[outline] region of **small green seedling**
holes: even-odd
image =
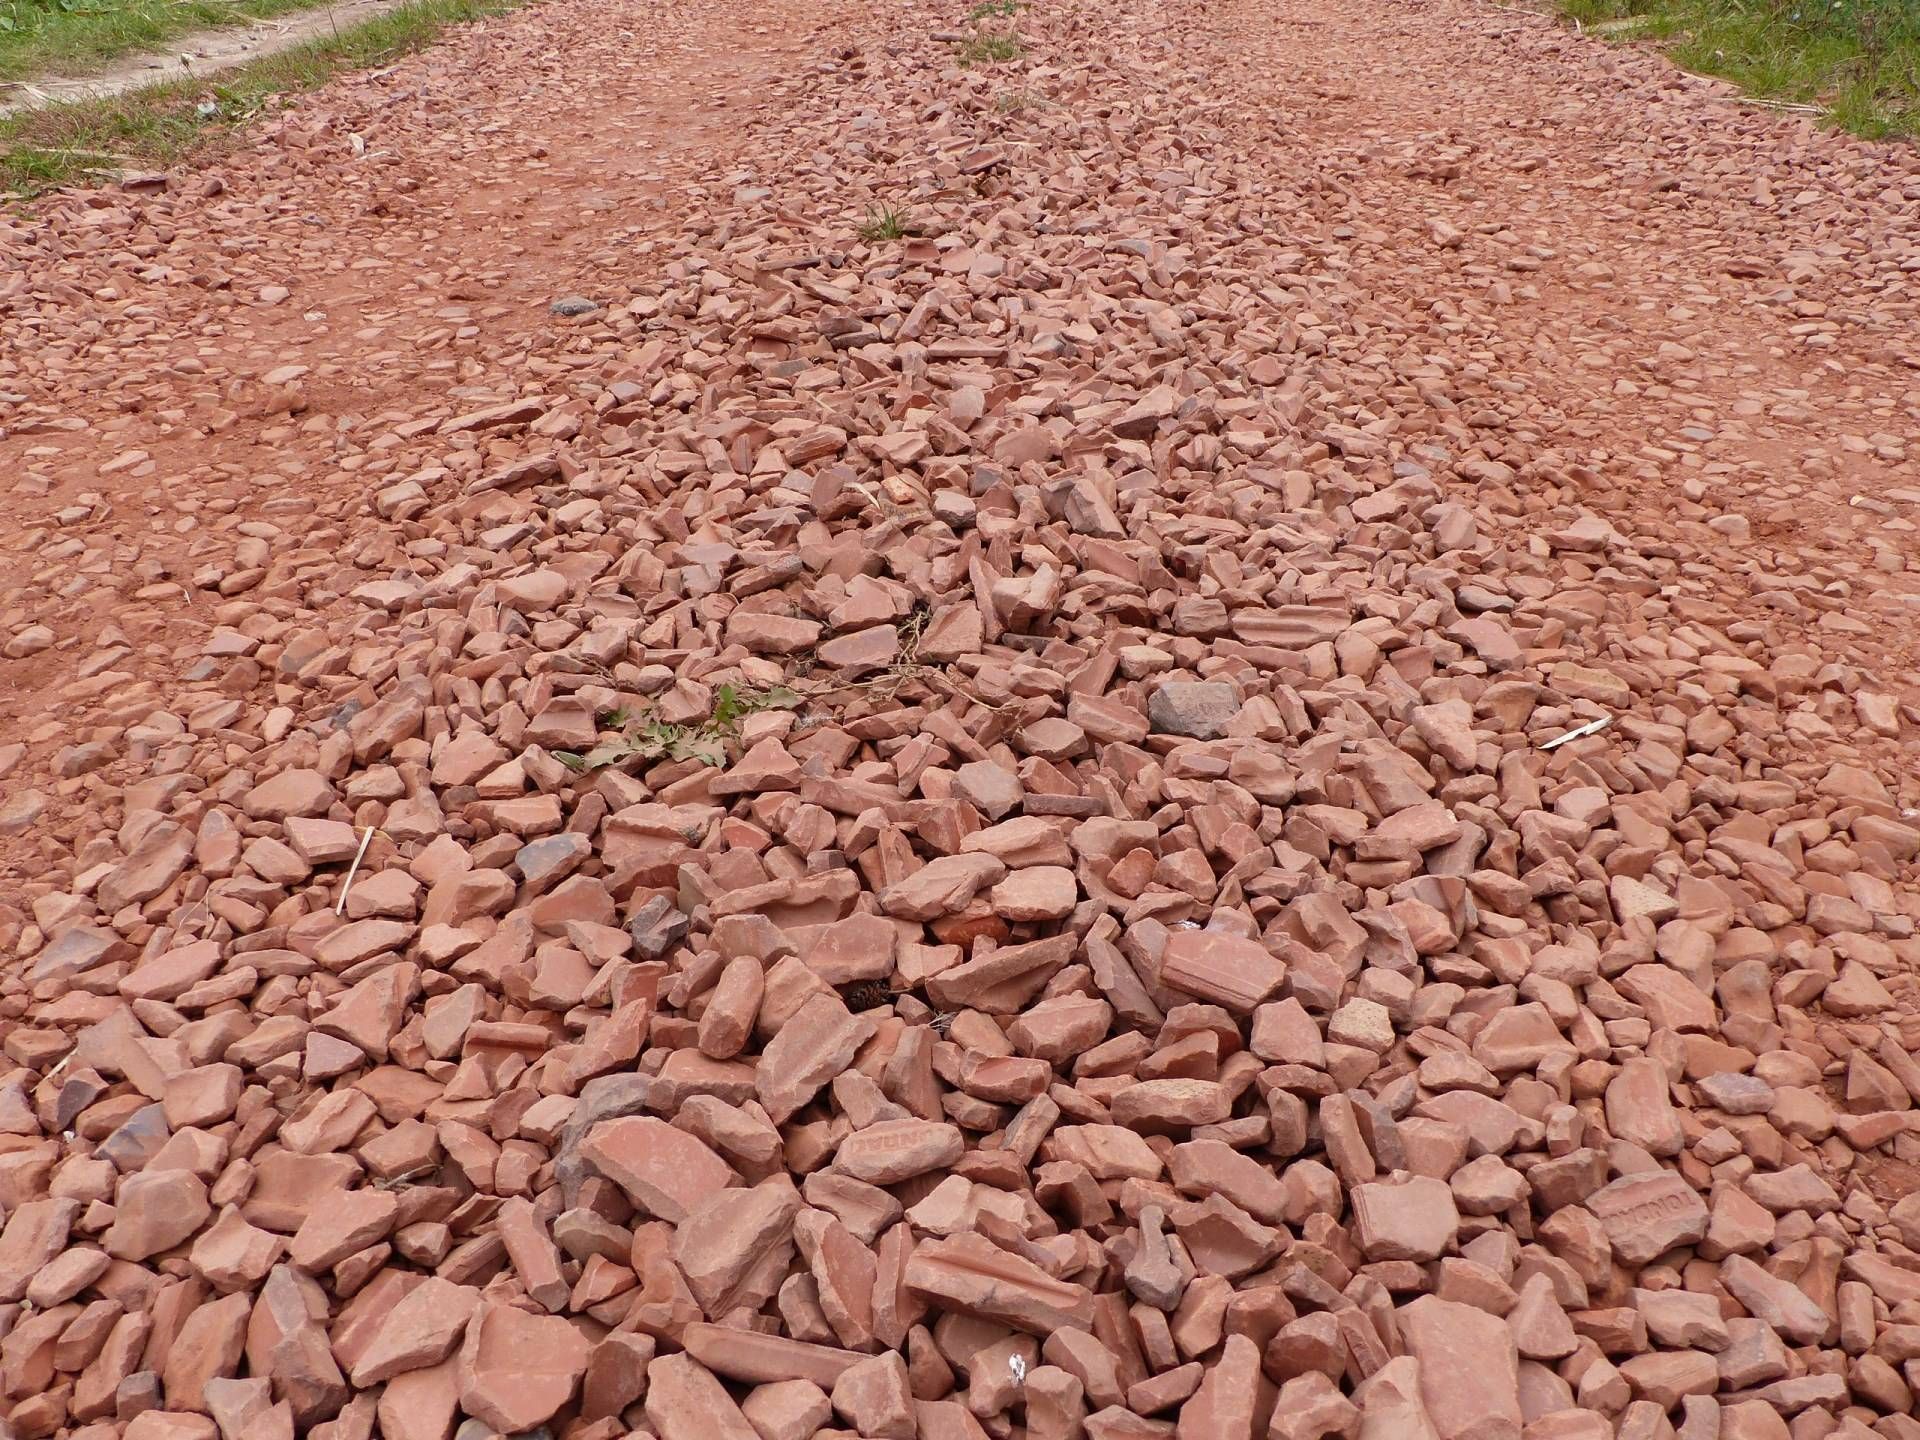
[[[957,44],[956,59],[963,68],[1018,59],[1025,51],[1017,33],[1001,34],[980,30]]]
[[[574,771],[589,772],[636,759],[648,762],[692,760],[717,768],[728,763],[727,745],[738,737],[740,722],[746,715],[770,709],[792,709],[800,705],[802,697],[785,685],[763,690],[742,690],[725,683],[714,690],[713,706],[707,718],[698,724],[665,722],[645,717],[636,726],[628,712],[619,709],[602,718],[602,728],[621,731],[616,738],[604,741],[585,752],[555,751],[554,756]]]
[[[890,205],[883,204],[869,208],[867,220],[859,228],[859,238],[869,243],[876,243],[897,240],[906,236],[909,228],[906,212]]]

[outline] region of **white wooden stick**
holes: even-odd
[[[375,828],[369,826],[364,835],[354,860],[346,876],[340,897],[336,904],[336,915],[343,915],[349,892],[355,877],[370,844]]]
[[[1597,732],[1609,726],[1613,721],[1613,716],[1604,716],[1567,732],[1538,746],[1541,751],[1549,751],[1571,741]]]

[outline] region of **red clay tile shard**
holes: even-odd
[[[556,1316],[536,1316],[510,1306],[486,1304],[477,1311],[469,1325],[458,1365],[460,1408],[502,1434],[521,1434],[545,1423],[572,1399],[586,1371],[591,1349],[588,1339],[573,1322]]]
[[[1414,1176],[1401,1183],[1385,1182],[1355,1186],[1351,1193],[1355,1238],[1367,1260],[1395,1260],[1432,1261],[1447,1252],[1453,1245],[1460,1222],[1452,1192],[1445,1182],[1430,1177]]]
[[[739,1176],[721,1157],[695,1137],[653,1116],[629,1116],[604,1121],[592,1129],[579,1148],[584,1162],[616,1184],[647,1213],[677,1224],[719,1193],[739,1181]]]
[[[1700,1196],[1682,1177],[1665,1170],[1626,1175],[1585,1198],[1584,1207],[1599,1219],[1616,1258],[1628,1265],[1644,1265],[1666,1251],[1707,1238],[1709,1221],[1708,1208]]]
[[[250,1314],[245,1342],[248,1371],[271,1378],[275,1396],[289,1403],[298,1424],[309,1425],[334,1415],[349,1398],[347,1386],[331,1349],[325,1327],[329,1308],[326,1296],[316,1283],[290,1266],[281,1265],[270,1271]]]
[[[220,1378],[209,1381],[205,1388],[207,1407],[219,1429],[222,1440],[294,1440],[294,1422],[291,1410],[284,1402],[277,1403],[272,1399],[270,1382],[264,1378],[243,1380]]]
[[[1007,866],[994,856],[983,854],[939,856],[882,892],[878,900],[885,913],[904,919],[927,921],[962,910],[975,894],[1000,881],[1007,874]]]
[[[187,1170],[157,1170],[131,1175],[121,1182],[115,1201],[114,1219],[101,1241],[109,1254],[126,1261],[142,1261],[178,1245],[195,1233],[211,1214],[206,1186],[199,1177]]]
[[[1168,936],[1161,962],[1161,983],[1244,1014],[1273,998],[1285,983],[1288,967],[1257,941],[1221,932],[1201,930],[1177,930]]]
[[[479,1290],[430,1276],[399,1300],[381,1319],[365,1347],[355,1356],[347,1375],[354,1386],[363,1388],[393,1376],[439,1364],[454,1352],[479,1301]]]
[[[933,1171],[943,1170],[959,1161],[966,1149],[962,1132],[953,1125],[915,1119],[882,1120],[852,1133],[841,1141],[832,1161],[835,1169],[855,1179],[877,1185],[893,1185]]]
[[[670,1247],[672,1258],[707,1315],[719,1317],[735,1307],[737,1290],[771,1254],[782,1260],[791,1253],[793,1222],[804,1205],[791,1180],[783,1173],[749,1189],[727,1189],[707,1199],[677,1227]]]
[[[863,1358],[861,1353],[761,1332],[743,1331],[705,1323],[688,1324],[681,1339],[687,1352],[715,1373],[727,1378],[754,1384],[803,1379],[829,1390],[840,1374]]]
[[[1054,1279],[1039,1267],[976,1235],[958,1235],[946,1240],[923,1240],[908,1261],[905,1277],[908,1288],[942,1306],[1043,1336],[1060,1327],[1093,1328],[1093,1295],[1083,1286]]]
[[[783,1023],[773,1040],[768,1043],[756,1068],[755,1085],[761,1104],[776,1125],[784,1123],[825,1085],[849,1065],[858,1049],[872,1034],[876,1023],[868,1017],[853,1015],[836,994],[814,995]]]
[[[646,1419],[660,1440],[761,1440],[726,1389],[707,1368],[685,1354],[656,1358],[648,1368],[648,1385],[644,1405]]]
[[[1176,1434],[1177,1440],[1254,1440],[1255,1419],[1261,1403],[1259,1389],[1261,1383],[1259,1347],[1244,1334],[1227,1335],[1219,1361],[1205,1372],[1198,1389],[1181,1407]]]
[[[569,1288],[561,1269],[562,1259],[545,1223],[531,1203],[518,1196],[504,1202],[494,1217],[494,1224],[517,1276],[530,1298],[548,1312],[557,1314],[567,1307]]]
[[[77,1199],[64,1197],[29,1201],[16,1207],[7,1217],[4,1231],[0,1231],[0,1301],[12,1303],[21,1299],[37,1274],[65,1249],[71,1225],[82,1207]]]
[[[1512,1333],[1501,1319],[1472,1305],[1452,1303],[1427,1294],[1398,1310],[1396,1317],[1410,1356],[1418,1363],[1421,1400],[1437,1434],[1444,1440],[1518,1440],[1523,1427],[1517,1354]]]
[[[344,1193],[324,1205],[315,1206],[293,1237],[288,1249],[289,1260],[313,1275],[329,1269],[336,1263],[383,1240],[392,1230],[400,1211],[400,1200],[393,1193],[375,1189],[365,1189]]]

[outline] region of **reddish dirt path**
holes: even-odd
[[[206,1323],[164,1398],[198,1414],[200,1361],[241,1379],[231,1292],[260,1290],[288,1235],[312,1278],[279,1286],[276,1357],[347,1356],[327,1440],[448,1434],[460,1408],[503,1431],[702,1440],[765,1367],[727,1321],[849,1351],[848,1427],[906,1434],[903,1375],[946,1398],[990,1333],[940,1325],[908,1347],[914,1304],[1037,1333],[1094,1323],[1140,1414],[1098,1435],[1264,1436],[1269,1377],[1339,1432],[1347,1401],[1297,1354],[1426,1352],[1420,1392],[1457,1433],[1519,1434],[1516,1340],[1493,1315],[1508,1278],[1558,1349],[1527,1350],[1526,1420],[1573,1400],[1657,1435],[1639,1393],[1713,1387],[1727,1406],[1846,1409],[1852,1433],[1907,1440],[1920,1267],[1920,921],[1920,158],[1737,106],[1721,86],[1474,0],[1050,0],[1023,13],[1020,60],[962,69],[949,48],[966,2],[552,0],[307,99],[224,162],[151,188],[62,196],[0,231],[0,953],[0,1204],[66,1195],[7,1228],[0,1324],[34,1325],[0,1359],[15,1434],[108,1416],[141,1347],[55,1347],[47,1315],[91,1296]],[[1055,1351],[1005,1336],[1035,1385],[977,1372],[922,1433],[1075,1436],[1082,1393]],[[699,724],[728,691],[802,690],[727,737],[726,768],[651,754],[587,775],[558,759],[636,714]],[[1560,1311],[1667,1310],[1633,1386]],[[1684,1336],[1725,1313],[1769,1328],[1736,1381]],[[358,1190],[339,1234],[308,1232],[302,1175]],[[590,1422],[564,1360],[591,1342],[619,1397]],[[1460,1366],[1450,1316],[1492,1340],[1509,1369]],[[547,1350],[565,1383],[492,1384]],[[861,238],[877,204],[908,216],[910,237]],[[1423,1185],[1351,1204],[1378,1168]],[[1381,1433],[1424,1434],[1381,1385]],[[1193,1252],[1219,1262],[1183,1319]],[[802,1216],[783,1172],[825,1174]],[[1613,1208],[1548,1228],[1605,1185]]]
[[[1498,9],[1446,0],[1430,5],[1239,4],[1169,12],[1153,64],[1206,71],[1220,135],[1260,148],[1316,197],[1310,221],[1251,205],[1308,255],[1309,295],[1334,281],[1329,321],[1441,376],[1477,441],[1513,435],[1517,469],[1565,484],[1560,496],[1610,515],[1652,518],[1710,552],[1706,585],[1900,686],[1910,670],[1912,516],[1920,482],[1909,450],[1919,412],[1920,164],[1908,149],[1860,144],[1727,103],[1727,88]],[[0,724],[43,756],[65,727],[43,718],[84,657],[122,673],[92,642],[107,623],[126,633],[142,676],[210,622],[218,595],[191,582],[205,564],[230,565],[234,530],[258,517],[293,535],[296,495],[326,505],[342,488],[328,456],[382,441],[387,424],[537,391],[585,350],[544,307],[563,294],[645,295],[653,238],[727,200],[740,151],[777,135],[809,85],[793,77],[864,33],[856,10],[667,6],[640,26],[625,7],[564,3],[478,27],[385,73],[346,80],[266,129],[256,150],[173,181],[165,194],[56,200],[0,227],[1,446],[16,534],[0,585],[0,634],[48,624],[62,641],[52,655],[1,665]]]
[[[67,704],[111,688],[120,722],[162,702],[167,682],[189,672],[225,594],[252,594],[244,579],[202,586],[215,570],[265,573],[254,557],[300,545],[311,567],[339,534],[313,518],[360,510],[342,496],[396,469],[382,454],[395,424],[535,392],[582,361],[551,301],[585,291],[614,304],[648,292],[653,234],[722,192],[746,122],[780,114],[816,36],[838,28],[836,6],[675,5],[637,25],[630,6],[566,3],[463,29],[432,50],[374,74],[349,77],[262,131],[259,146],[222,164],[174,176],[161,194],[59,197],[0,224],[0,458],[11,481],[12,538],[0,540],[0,636],[45,625],[59,638],[53,651],[0,661],[0,774],[18,788],[26,774],[6,746],[25,742],[42,761],[77,737]],[[68,836],[36,827],[31,839],[54,855]],[[349,474],[333,458],[362,448]]]

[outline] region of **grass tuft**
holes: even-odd
[[[1817,105],[1840,127],[1867,138],[1920,137],[1920,0],[1557,0],[1563,13],[1606,38],[1654,41],[1684,68],[1729,79],[1756,98]]]
[[[194,31],[235,26],[324,4],[328,0],[0,0],[0,81],[87,73],[120,54],[159,47],[174,37]]]
[[[956,44],[956,59],[963,68],[978,64],[988,64],[1017,59],[1026,52],[1017,32],[1000,33],[978,30]]]
[[[615,738],[603,741],[587,752],[555,751],[553,756],[573,770],[584,773],[631,762],[649,764],[665,760],[675,761],[694,760],[714,768],[728,764],[729,746],[738,740],[742,720],[748,715],[772,709],[797,709],[804,698],[786,685],[764,689],[742,689],[724,683],[716,688],[710,715],[698,723],[665,722],[646,715],[636,717],[623,710],[599,718],[599,730],[615,732]]]
[[[902,239],[910,230],[907,212],[890,205],[882,204],[870,208],[866,220],[859,229],[859,236],[864,242],[875,243]]]
[[[0,189],[28,195],[129,170],[166,168],[193,153],[229,142],[250,120],[280,104],[284,97],[314,89],[342,71],[374,67],[426,47],[449,25],[506,13],[518,0],[412,0],[407,4],[324,37],[219,74],[212,80],[184,78],[109,97],[50,106],[0,119]]]
[[[969,20],[976,23],[989,18],[1000,17],[1011,17],[1018,13],[1023,7],[1019,0],[983,0],[983,3],[976,4],[969,14]]]

